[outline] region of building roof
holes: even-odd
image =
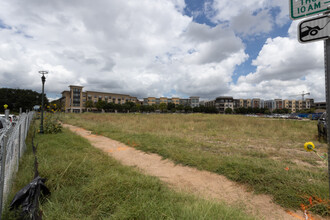
[[[84,93],[94,93],[107,94],[121,95],[126,96],[131,96],[126,94],[121,94],[115,93],[105,92],[91,91],[87,91]]]

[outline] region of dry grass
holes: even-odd
[[[130,134],[142,134],[144,133],[162,137],[177,138],[200,144],[200,150],[204,151],[208,151],[216,153],[223,152],[239,154],[253,154],[258,153],[268,158],[278,158],[275,160],[290,160],[294,162],[298,161],[303,162],[307,159],[311,159],[319,162],[320,166],[325,166],[317,156],[304,151],[302,145],[308,141],[312,141],[318,146],[318,150],[322,153],[326,153],[326,144],[318,141],[317,136],[316,121],[304,121],[276,120],[260,118],[251,118],[243,116],[214,115],[192,114],[186,115],[138,114],[84,114],[82,115],[71,115],[70,117],[83,120],[73,122],[85,127],[87,126],[98,132],[106,132],[110,127],[112,131],[118,132],[121,131]],[[88,125],[84,124],[88,121]],[[97,130],[93,129],[97,126]]]
[[[61,117],[64,122],[76,125],[91,130],[95,133],[104,135],[145,151],[157,153],[176,162],[222,174],[233,180],[247,184],[256,191],[273,195],[276,202],[285,207],[292,208],[299,208],[301,203],[306,202],[305,195],[316,196],[324,199],[328,198],[328,190],[326,166],[314,153],[305,152],[303,148],[304,142],[313,141],[317,147],[317,151],[321,154],[327,151],[327,144],[317,141],[317,129],[315,121],[305,121],[279,120],[230,115],[181,114],[67,114]],[[329,214],[327,207],[313,207],[313,211],[325,215]],[[288,167],[289,171],[284,169]]]
[[[249,216],[238,207],[229,207],[225,205],[200,199],[190,195],[174,192],[154,177],[147,176],[139,173],[137,169],[121,165],[116,161],[90,145],[88,141],[74,134],[65,128],[61,134],[37,134],[33,142],[38,144],[39,175],[47,179],[46,186],[50,189],[51,193],[40,206],[43,214],[43,219],[56,219],[60,220],[73,219],[256,219],[252,216]],[[27,143],[28,149],[22,159],[9,201],[13,198],[14,194],[33,179],[33,170],[34,158],[31,147],[31,131]],[[20,219],[17,213],[10,211],[7,206],[1,219]]]

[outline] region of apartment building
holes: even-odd
[[[264,108],[266,108],[270,110],[271,111],[275,110],[276,108],[276,101],[274,100],[268,100],[264,101]]]
[[[152,97],[144,98],[143,101],[143,105],[158,105],[162,103],[168,104],[169,103],[173,103],[176,105],[191,106],[192,108],[194,107],[198,107],[199,105],[199,97],[195,96],[193,96],[186,99],[183,99],[176,97],[169,98],[165,97],[155,98],[157,97]]]
[[[190,97],[189,98],[189,104],[192,108],[197,107],[199,107],[199,98],[201,97],[196,96],[192,96]]]
[[[234,110],[234,101],[233,97],[227,96],[220,96],[215,99],[216,100],[210,100],[212,101],[205,102],[205,106],[208,107],[215,107],[219,112],[220,113],[224,113],[227,108],[232,108],[230,109]]]
[[[263,100],[259,98],[253,98],[251,101],[251,107],[254,108],[264,108],[264,100]]]
[[[123,104],[127,102],[132,102],[137,103],[139,102],[137,98],[129,95],[123,94],[109,93],[105,92],[89,91],[84,92],[83,90],[83,86],[69,85],[70,90],[68,91],[63,91],[61,100],[63,108],[64,108],[65,112],[70,112],[81,113],[86,111],[86,101],[93,101],[91,102],[96,103],[99,101],[104,101],[108,103]]]
[[[236,107],[239,108],[247,108],[252,107],[252,100],[250,99],[236,99],[238,100],[234,102],[236,102]]]
[[[290,100],[286,99],[284,100],[280,99],[268,100],[264,100],[259,98],[247,99],[233,99],[232,97],[228,96],[221,96],[213,100],[205,102],[205,106],[210,107],[216,107],[220,113],[224,113],[225,109],[228,108],[232,108],[233,110],[239,108],[266,108],[272,111],[276,109],[285,109],[283,108],[289,109],[294,113],[304,109],[309,109],[315,107],[313,99],[299,100]]]
[[[288,99],[279,101],[278,100],[279,106],[283,106],[281,107],[283,108],[290,109],[292,113],[299,112],[301,110],[314,108],[315,107],[314,103],[314,99],[298,100],[287,100]],[[281,105],[280,105],[280,101],[283,104]]]

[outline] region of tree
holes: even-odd
[[[164,112],[167,108],[167,104],[165,103],[160,103],[159,106],[159,110],[160,108],[161,112]]]
[[[173,112],[173,111],[174,109],[174,112],[176,107],[174,103],[169,103],[168,102],[167,107],[168,110]]]
[[[87,109],[87,111],[94,107],[94,104],[92,100],[87,100],[85,104],[85,105]]]
[[[235,113],[238,114],[247,114],[248,110],[247,108],[241,107],[236,109],[235,108]]]
[[[264,114],[268,114],[267,115],[271,114],[270,110],[268,109],[267,108],[264,112]]]
[[[198,113],[196,112],[201,112],[201,111],[200,107],[194,107],[193,110],[193,112]]]
[[[4,88],[0,88],[0,112],[4,111],[4,105],[7,104],[9,109],[14,112],[19,112],[19,111],[21,107],[23,111],[30,110],[36,105],[41,105],[41,101],[42,97],[41,93],[36,92],[31,90],[18,89]],[[45,106],[49,106],[49,102],[45,94],[44,95],[44,102]]]
[[[205,108],[204,112],[207,113],[218,113],[219,112],[217,108],[213,106],[214,107],[205,107]]]
[[[103,109],[105,108],[103,107],[105,107],[107,103],[105,101],[99,100],[95,105],[95,106],[98,110],[99,111]]]
[[[110,103],[106,103],[105,107],[104,105],[104,110],[107,112],[114,111],[114,108],[115,104],[111,102]]]
[[[126,102],[126,103],[122,105],[124,113],[125,112],[131,112],[133,108],[134,106],[135,108],[135,103],[131,102]]]
[[[114,104],[114,110],[118,110],[116,111],[121,112],[123,111],[123,106],[120,104]]]
[[[190,106],[185,106],[184,109],[185,113],[192,112],[192,107]]]
[[[225,114],[232,114],[233,110],[230,108],[226,108],[225,110]]]

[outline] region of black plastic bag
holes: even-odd
[[[41,215],[39,213],[39,198],[41,193],[45,196],[50,194],[50,193],[49,189],[45,186],[45,183],[46,179],[39,176],[38,176],[18,192],[15,196],[10,205],[10,210],[17,209],[21,206],[21,217],[24,219],[28,219],[37,220],[41,219]]]

